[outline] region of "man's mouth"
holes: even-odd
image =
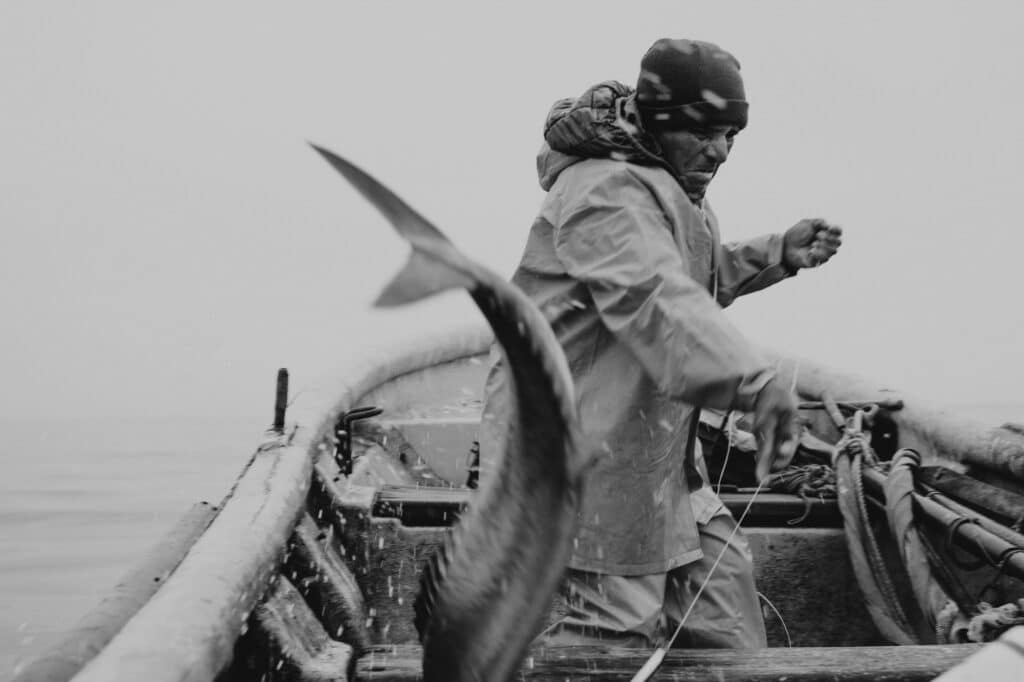
[[[691,170],[684,173],[687,180],[699,183],[706,184],[710,182],[714,175],[714,171],[698,170]]]

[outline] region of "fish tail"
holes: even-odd
[[[391,307],[413,302],[446,290],[460,288],[472,289],[474,281],[459,270],[454,268],[445,260],[433,254],[418,250],[414,244],[412,254],[404,266],[386,286],[373,304],[379,307]]]
[[[377,208],[393,227],[413,247],[413,252],[403,268],[388,284],[375,302],[376,307],[389,307],[417,301],[445,290],[461,288],[472,289],[476,284],[465,259],[455,248],[443,233],[391,191],[363,170],[327,149],[311,144],[313,148],[372,204]]]

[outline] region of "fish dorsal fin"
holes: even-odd
[[[420,642],[423,643],[436,603],[441,584],[443,583],[449,558],[450,535],[437,551],[430,556],[421,574],[420,581],[420,591],[414,601],[414,624],[419,636]]]

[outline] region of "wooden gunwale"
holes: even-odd
[[[271,578],[276,575],[290,534],[304,505],[311,475],[310,459],[301,439],[279,436],[264,443],[253,456],[218,515],[160,589],[93,660],[73,679],[79,682],[210,680],[232,659],[234,644],[246,625],[249,614],[262,597]]]

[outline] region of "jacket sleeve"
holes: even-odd
[[[555,252],[568,274],[586,285],[603,323],[619,341],[629,348],[652,379],[664,393],[691,404],[724,409],[752,410],[757,393],[774,376],[771,369],[727,319],[707,290],[690,277],[689,254],[683,253],[672,236],[671,228],[648,187],[638,178],[626,171],[617,175],[614,187],[599,183],[578,193],[579,200],[565,204],[555,225]]]
[[[787,269],[783,263],[783,237],[780,233],[756,237],[746,241],[724,244],[720,247],[718,256],[717,285],[716,296],[719,303],[724,307],[732,303],[736,297],[763,289],[796,274]]]

